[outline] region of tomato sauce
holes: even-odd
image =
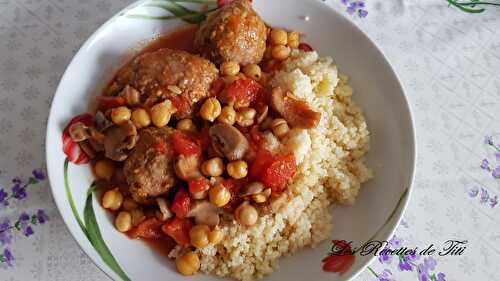
[[[188,27],[183,27],[173,32],[162,35],[150,42],[139,54],[156,51],[163,48],[167,48],[181,50],[186,51],[191,53],[195,53],[194,43],[194,39],[198,26],[186,26]]]

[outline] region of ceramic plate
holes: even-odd
[[[89,38],[72,60],[61,80],[52,104],[48,123],[46,143],[47,165],[53,196],[65,223],[81,247],[100,268],[115,280],[220,280],[216,277],[199,274],[193,277],[183,278],[176,272],[174,263],[161,256],[141,242],[132,240],[115,230],[111,216],[102,209],[91,191],[93,176],[88,165],[80,165],[84,160],[75,148],[73,143],[63,136],[63,129],[73,116],[87,111],[90,102],[100,91],[116,70],[143,45],[158,35],[186,25],[185,21],[174,18],[182,11],[176,3],[165,0],[135,2],[109,20]],[[389,63],[373,42],[345,17],[316,0],[288,0],[284,6],[282,1],[254,0],[254,6],[268,24],[299,31],[305,35],[304,40],[310,44],[323,56],[332,56],[340,71],[351,77],[350,83],[355,91],[354,98],[364,111],[371,134],[371,149],[368,155],[368,166],[374,169],[375,178],[364,185],[355,205],[351,207],[338,207],[333,209],[334,230],[331,234],[332,239],[352,240],[354,245],[360,245],[370,239],[387,240],[394,230],[408,201],[414,171],[415,145],[411,114],[401,86]],[[316,248],[299,251],[296,255],[282,259],[278,270],[265,280],[327,280],[332,281],[349,280],[363,269],[374,256],[356,256],[355,263],[345,274],[339,275],[323,271],[321,261],[330,251],[331,242],[325,241]],[[194,4],[182,3],[185,7],[198,11],[200,7]],[[196,20],[196,16],[183,19]]]

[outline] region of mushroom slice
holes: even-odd
[[[260,182],[256,181],[257,182],[252,182],[246,185],[242,188],[240,190],[240,196],[248,196],[261,193],[264,189],[264,185]]]
[[[160,215],[159,219],[162,221],[165,221],[173,216],[173,213],[169,210],[166,199],[159,197],[155,199],[160,210]]]
[[[131,121],[127,121],[119,125],[114,125],[105,131],[105,136],[103,144],[104,144],[105,156],[113,160],[118,161],[124,161],[128,156],[128,151],[134,148],[138,138],[137,131],[135,127]]]
[[[199,155],[188,155],[190,156],[179,155],[176,160],[174,165],[174,169],[177,176],[181,179],[186,181],[193,178],[197,178],[202,176],[200,171],[201,159]]]
[[[233,161],[242,159],[249,147],[248,141],[244,135],[236,128],[230,125],[223,123],[219,123],[212,126],[209,130],[209,134],[211,138],[213,147],[217,152],[225,156],[228,160]]]
[[[261,124],[266,118],[268,115],[268,113],[269,107],[266,105],[258,109],[258,111],[256,119],[257,124]]]
[[[219,208],[212,204],[206,200],[198,200],[193,203],[190,210],[187,215],[188,218],[192,217],[195,218],[195,222],[198,224],[205,224],[209,226],[217,226],[220,220],[219,215]]]
[[[76,122],[69,127],[69,134],[71,138],[74,142],[81,142],[87,140],[90,136],[89,127],[84,124],[85,123],[80,122]]]
[[[301,100],[294,96],[289,92],[285,94],[280,87],[275,87],[272,91],[271,96],[271,100],[270,104],[272,109],[279,113],[292,127],[307,129],[315,128],[319,123],[321,117],[321,113],[312,110],[306,101]]]
[[[112,126],[113,124],[110,120],[109,121],[101,111],[97,111],[97,112],[94,119],[94,124],[96,128],[99,132],[102,132]]]

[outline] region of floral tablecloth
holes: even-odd
[[[415,187],[408,209],[389,246],[425,247],[433,243],[438,247],[450,239],[467,240],[466,249],[460,254],[443,256],[381,255],[355,280],[500,280],[497,267],[500,263],[500,207],[496,206],[500,187],[500,112],[500,8],[489,5],[483,13],[471,14],[449,6],[447,0],[371,0],[367,1],[325,0],[325,4],[346,14],[378,44],[395,68],[408,95],[415,118],[418,151]],[[126,0],[0,0],[0,280],[14,281],[21,280],[104,280],[108,279],[86,256],[71,237],[59,215],[50,194],[45,174],[44,144],[46,120],[51,100],[64,69],[85,39],[103,22],[131,1]]]

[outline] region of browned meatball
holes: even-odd
[[[146,203],[153,197],[166,193],[174,186],[176,179],[173,165],[175,159],[171,145],[170,139],[170,135],[173,130],[166,127],[164,128],[147,128],[140,131],[139,136],[139,140],[134,149],[125,162],[123,170],[125,176],[128,184],[130,192],[135,200],[139,202]]]
[[[120,70],[117,75],[115,81],[120,88],[129,85],[139,91],[141,95],[141,102],[149,106],[166,98],[175,98],[173,102],[182,112],[187,106],[190,112],[192,105],[208,96],[211,84],[218,76],[218,71],[214,64],[207,60],[199,56],[191,54],[185,51],[175,50],[165,48],[152,52],[143,54],[134,59],[131,63]],[[184,108],[178,106],[179,104],[184,105]],[[179,93],[178,89],[183,92]]]
[[[195,37],[195,46],[202,55],[219,64],[225,61],[233,61],[243,65],[257,63],[262,60],[266,47],[267,30],[264,23],[257,13],[253,10],[251,2],[247,0],[236,0],[209,15],[206,20],[201,25]]]

